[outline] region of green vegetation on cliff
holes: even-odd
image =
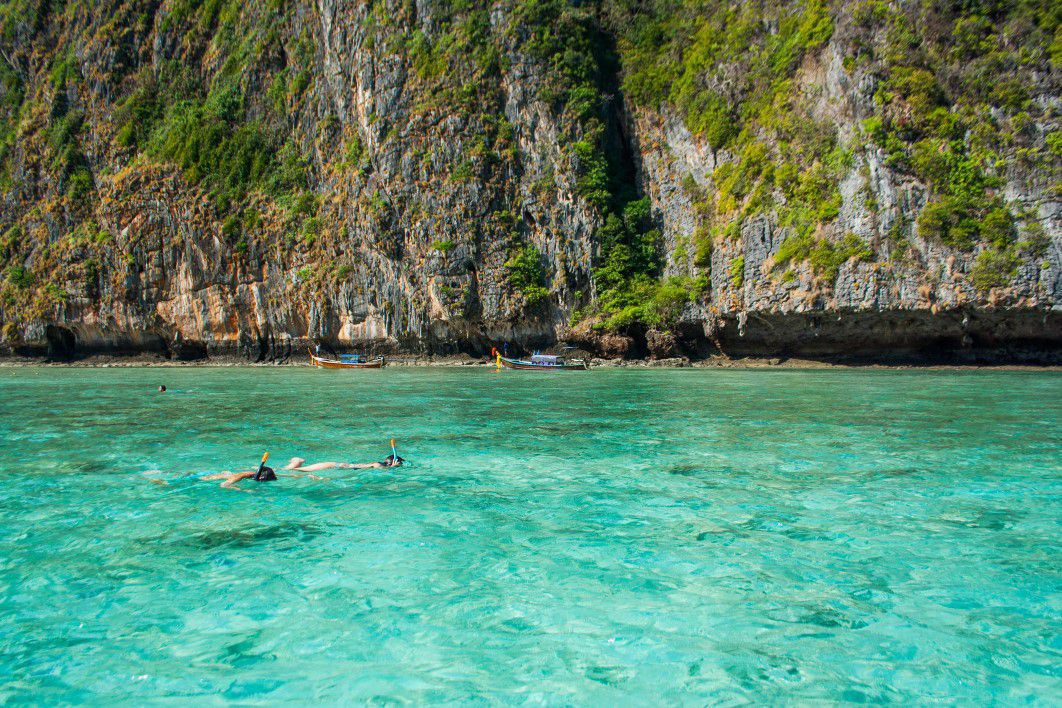
[[[561,112],[570,131],[570,155],[575,168],[576,192],[595,209],[602,223],[596,235],[601,250],[594,272],[598,293],[596,309],[606,327],[615,328],[638,322],[660,323],[664,312],[672,312],[671,299],[661,291],[662,248],[648,198],[640,197],[631,155],[621,141],[622,99],[617,82],[619,66],[612,39],[600,23],[600,3],[575,4],[557,0],[521,0],[514,10],[512,30],[521,40],[521,48],[547,69],[540,95]]]
[[[529,306],[534,306],[544,301],[548,296],[549,292],[545,286],[546,282],[546,276],[542,263],[542,257],[537,248],[529,244],[519,249],[505,264],[508,274],[508,281],[511,286],[522,295]]]
[[[226,283],[283,272],[306,298],[344,282],[394,329],[426,319],[412,311],[430,299],[414,285],[395,286],[390,277],[437,278],[450,317],[538,318],[573,312],[602,329],[630,331],[674,328],[681,317],[780,301],[779,293],[808,287],[807,301],[828,302],[833,291],[868,273],[942,285],[941,262],[953,257],[964,298],[1019,283],[1046,291],[1031,269],[1051,270],[1046,200],[1062,194],[1062,133],[1058,129],[1062,10],[1047,0],[971,0],[963,3],[815,0],[709,3],[686,0],[439,0],[342,3],[218,0],[0,0],[0,234],[0,301],[9,320],[23,322],[74,306],[90,309],[106,295],[138,301],[170,284],[155,277],[179,237],[218,242],[233,262]],[[151,241],[152,229],[168,229],[168,242]],[[165,213],[140,214],[168,200]]]
[[[693,2],[657,1],[649,9],[617,3],[611,19],[621,38],[625,71],[623,85],[629,101],[657,111],[676,110],[691,131],[702,138],[718,153],[724,150],[734,158],[722,161],[710,177],[714,190],[706,199],[705,228],[697,236],[698,251],[709,252],[712,239],[737,237],[744,221],[773,211],[780,225],[791,229],[793,239],[807,240],[818,228],[836,218],[842,200],[836,184],[850,165],[851,153],[840,145],[835,129],[811,118],[791,83],[804,58],[832,38],[834,23],[830,8],[820,2],[801,3],[799,10],[781,8],[772,12],[752,3],[708,6]],[[707,258],[697,258],[698,265],[707,266]]]
[[[1036,127],[1051,119],[1051,108],[1030,98],[1044,72],[1059,71],[1061,11],[1047,0],[1000,3],[993,0],[947,5],[925,1],[901,4],[872,0],[856,3],[795,2],[768,8],[752,3],[707,5],[683,0],[656,0],[650,3],[608,2],[611,24],[618,36],[624,70],[623,84],[628,101],[651,110],[678,112],[689,129],[709,143],[724,160],[711,176],[713,188],[702,239],[735,238],[744,220],[769,214],[791,232],[775,261],[806,260],[829,280],[836,277],[838,254],[872,259],[864,244],[833,246],[819,234],[835,220],[842,202],[838,183],[852,169],[853,151],[867,150],[860,133],[843,138],[838,126],[812,118],[811,104],[818,98],[803,93],[795,81],[801,71],[830,71],[820,50],[832,37],[841,51],[845,76],[872,78],[877,89],[861,130],[886,152],[886,163],[923,181],[930,188],[930,200],[918,219],[918,234],[925,238],[963,251],[986,245],[1000,254],[1015,244],[1017,215],[1001,194],[1003,172],[1011,167],[1002,156],[1012,153],[1035,168],[1051,167],[1057,178],[1059,160],[1039,146]],[[1047,151],[1055,137],[1046,135]]]
[[[284,137],[288,126],[287,109],[306,90],[311,72],[312,51],[304,38],[284,43],[280,37],[286,23],[285,4],[280,0],[271,0],[258,17],[236,0],[179,0],[161,21],[159,30],[200,51],[218,52],[222,59],[219,70],[208,78],[201,77],[180,61],[171,61],[154,70],[147,66],[134,76],[134,89],[119,106],[117,118],[122,124],[115,139],[122,145],[147,152],[152,158],[180,165],[189,181],[207,186],[222,212],[239,207],[253,190],[277,196],[306,189],[305,162],[296,143]],[[266,100],[250,105],[246,93],[257,88],[252,81],[268,85]]]

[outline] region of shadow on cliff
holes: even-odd
[[[159,332],[141,332],[134,336],[94,332],[91,338],[80,338],[75,329],[55,324],[49,324],[45,327],[43,341],[17,344],[11,347],[11,352],[19,356],[42,358],[47,362],[70,363],[96,356],[131,357],[156,356],[162,359],[181,361],[194,361],[208,358],[210,352],[203,342],[175,337],[171,339]]]

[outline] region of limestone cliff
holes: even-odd
[[[892,354],[1052,357],[1062,341],[1062,231],[1060,225],[1059,12],[1048,3],[942,9],[931,3],[744,3],[709,11],[697,3],[275,0],[250,4],[221,0],[10,0],[0,4],[1,350],[59,355],[106,351],[156,351],[186,359],[222,351],[264,360],[300,353],[312,342],[389,351],[482,352],[501,340],[528,347],[569,341],[602,354],[636,356],[735,354],[887,357]]]

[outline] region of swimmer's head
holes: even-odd
[[[161,385],[158,387],[158,391],[161,392],[165,392],[167,391],[167,387],[165,385]]]
[[[273,469],[269,467],[262,466],[256,473],[253,479],[260,482],[271,481],[276,481],[277,479],[276,475]]]
[[[399,466],[404,462],[404,459],[399,456],[398,455],[397,459],[395,455],[391,455],[384,459],[384,465],[388,467]]]

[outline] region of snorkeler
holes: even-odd
[[[277,477],[274,470],[266,465],[269,455],[268,451],[263,456],[257,471],[244,471],[235,473],[225,472],[206,476],[201,479],[206,480],[211,480],[224,479],[221,486],[227,488],[234,488],[238,482],[247,479],[253,479],[258,482],[276,481]]]
[[[224,488],[238,488],[237,485],[240,481],[247,479],[252,479],[257,482],[262,482],[277,481],[278,477],[274,470],[265,464],[269,456],[268,452],[263,455],[261,462],[257,471],[245,471],[234,473],[228,471],[210,475],[200,478],[203,480],[213,480],[222,479],[224,480],[220,486]],[[322,480],[323,478],[312,474],[308,474],[309,477],[316,480]],[[299,477],[302,475],[291,475],[294,477]]]
[[[324,462],[314,463],[307,465],[305,459],[300,457],[293,457],[284,470],[303,472],[314,472],[331,469],[364,469],[398,467],[406,461],[396,454],[395,441],[391,439],[392,454],[380,462],[364,463]]]
[[[398,456],[395,447],[395,440],[391,439],[392,454],[386,458],[381,462],[364,463],[352,465],[352,469],[369,469],[384,468],[399,467],[405,462],[404,458]]]
[[[379,462],[353,464],[349,468],[356,469],[371,469],[397,467],[402,465],[405,461],[403,458],[392,455]]]

